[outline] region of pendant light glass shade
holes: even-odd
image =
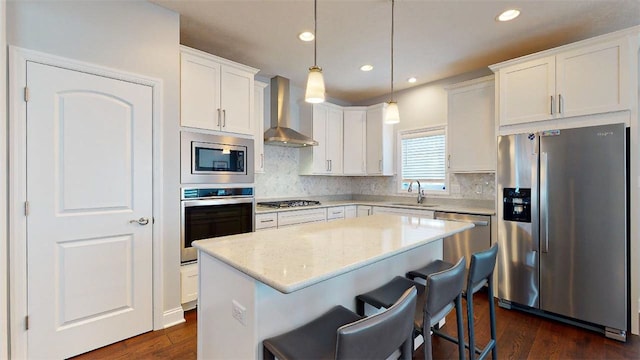
[[[321,68],[317,66],[312,66],[314,67],[309,68],[309,72],[307,82],[305,96],[305,101],[309,103],[321,103],[325,101],[325,86]]]
[[[317,66],[317,0],[314,0],[314,65],[309,68],[309,72],[307,82],[305,96],[305,101],[309,103],[321,103],[325,101],[325,88],[323,76],[321,68]]]
[[[387,106],[384,118],[384,123],[387,124],[396,124],[400,122],[399,113],[397,102],[393,101],[389,101]]]

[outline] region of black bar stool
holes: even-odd
[[[411,360],[412,354],[413,326],[412,322],[416,305],[417,293],[416,288],[409,288],[402,295],[397,302],[383,312],[364,318],[341,306],[337,306],[318,318],[294,330],[263,341],[263,359],[273,360],[275,355],[279,360],[294,359],[385,359],[399,349],[401,353],[401,359]]]
[[[356,296],[358,310],[364,312],[364,304],[367,303],[377,308],[390,306],[406,288],[414,286],[418,289],[418,298],[415,311],[414,322],[414,328],[417,333],[423,335],[424,341],[424,354],[425,360],[432,360],[432,345],[430,330],[444,318],[452,309],[456,309],[456,321],[458,337],[459,359],[464,360],[464,330],[462,312],[461,295],[464,283],[466,258],[462,257],[457,264],[443,271],[433,273],[427,276],[426,286],[400,276],[396,277],[386,284],[369,292]]]
[[[469,359],[474,360],[477,352],[479,360],[485,359],[490,351],[492,352],[492,359],[497,360],[497,351],[495,309],[493,298],[493,274],[495,267],[498,250],[498,245],[496,242],[490,249],[472,254],[467,279],[467,285],[463,295],[466,299],[468,324],[469,345],[464,344],[469,348]],[[473,294],[483,288],[487,284],[489,305],[491,338],[488,344],[482,349],[475,348],[475,338],[473,308]],[[441,260],[437,260],[420,269],[408,272],[406,276],[411,279],[420,278],[426,279],[432,273],[441,269],[454,266]],[[440,333],[439,335],[448,339],[448,340],[456,342],[456,339],[446,334]]]

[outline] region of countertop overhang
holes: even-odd
[[[379,214],[371,216],[347,219],[341,221],[309,224],[202,240],[192,243],[200,252],[211,256],[283,293],[290,293],[334,277],[468,229],[475,225],[469,223],[429,219],[411,216]]]

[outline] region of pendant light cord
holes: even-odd
[[[317,0],[314,0],[314,67],[317,67]]]
[[[392,4],[392,8],[391,35],[391,101],[395,100],[394,99],[394,90],[393,86],[394,80],[394,0],[391,0]]]

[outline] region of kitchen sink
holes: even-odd
[[[410,203],[390,203],[390,205],[401,206],[417,207],[424,208],[432,208],[437,207],[440,205],[434,204],[428,204]]]

